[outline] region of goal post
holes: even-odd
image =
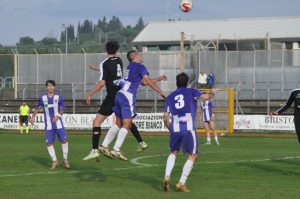
[[[223,88],[225,89],[220,89],[218,92],[211,100],[212,101],[214,106],[213,110],[215,118],[215,126],[217,133],[233,133],[234,131],[233,126],[234,128],[234,89],[232,88]],[[197,132],[200,133],[205,133],[205,131],[203,125],[201,105],[202,101],[200,99],[198,102],[198,107],[196,120],[196,124]],[[210,92],[210,89],[205,89],[201,91]]]

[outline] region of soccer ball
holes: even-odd
[[[184,12],[190,12],[192,8],[192,0],[181,0],[181,2],[179,8]]]

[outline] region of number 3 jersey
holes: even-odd
[[[170,130],[171,132],[190,131],[195,130],[195,123],[197,108],[197,98],[199,98],[203,92],[201,92],[193,88],[177,88],[177,89],[167,96],[164,112],[170,112],[171,114],[171,119]]]

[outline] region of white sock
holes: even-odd
[[[174,167],[176,159],[176,156],[174,154],[170,154],[168,157],[166,165],[165,173],[165,177],[166,176],[170,177],[172,171]]]
[[[64,143],[62,143],[62,148],[63,156],[64,160],[67,160],[68,156],[68,142]]]
[[[129,131],[125,128],[121,128],[119,131],[117,139],[115,144],[113,148],[115,151],[120,151],[120,149],[125,139],[128,132]]]
[[[211,143],[209,142],[211,142],[211,138],[207,138],[207,142]]]
[[[179,181],[181,184],[185,184],[188,177],[193,167],[194,161],[190,160],[187,160],[183,168],[183,169],[181,177]]]
[[[218,136],[215,136],[214,138],[217,144],[218,142],[219,144],[218,137]]]
[[[107,133],[107,135],[106,135],[104,140],[102,144],[102,146],[108,148],[109,144],[110,144],[117,134],[119,130],[118,126],[116,125],[115,125],[111,127]]]
[[[52,144],[51,146],[47,146],[47,149],[49,154],[52,159],[52,161],[57,161],[57,156],[56,158],[55,150]]]

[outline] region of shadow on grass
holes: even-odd
[[[23,158],[24,161],[29,160],[30,160],[39,164],[46,168],[50,168],[52,162],[48,156],[47,157],[35,156],[28,156]]]
[[[270,174],[270,173],[282,175],[300,175],[300,173],[295,171],[294,168],[292,172],[290,169],[292,169],[285,166],[282,166],[279,161],[275,161],[279,164],[275,165],[254,163],[241,163],[235,164],[239,166],[249,167],[249,168],[261,171],[265,174]],[[251,172],[251,170],[248,171]]]
[[[136,173],[130,173],[128,176],[129,179],[133,181],[137,181],[144,184],[147,184],[155,190],[158,191],[162,192],[161,183],[162,185],[162,179],[158,179],[157,176],[154,176],[150,174],[145,173],[145,175],[141,175]]]

